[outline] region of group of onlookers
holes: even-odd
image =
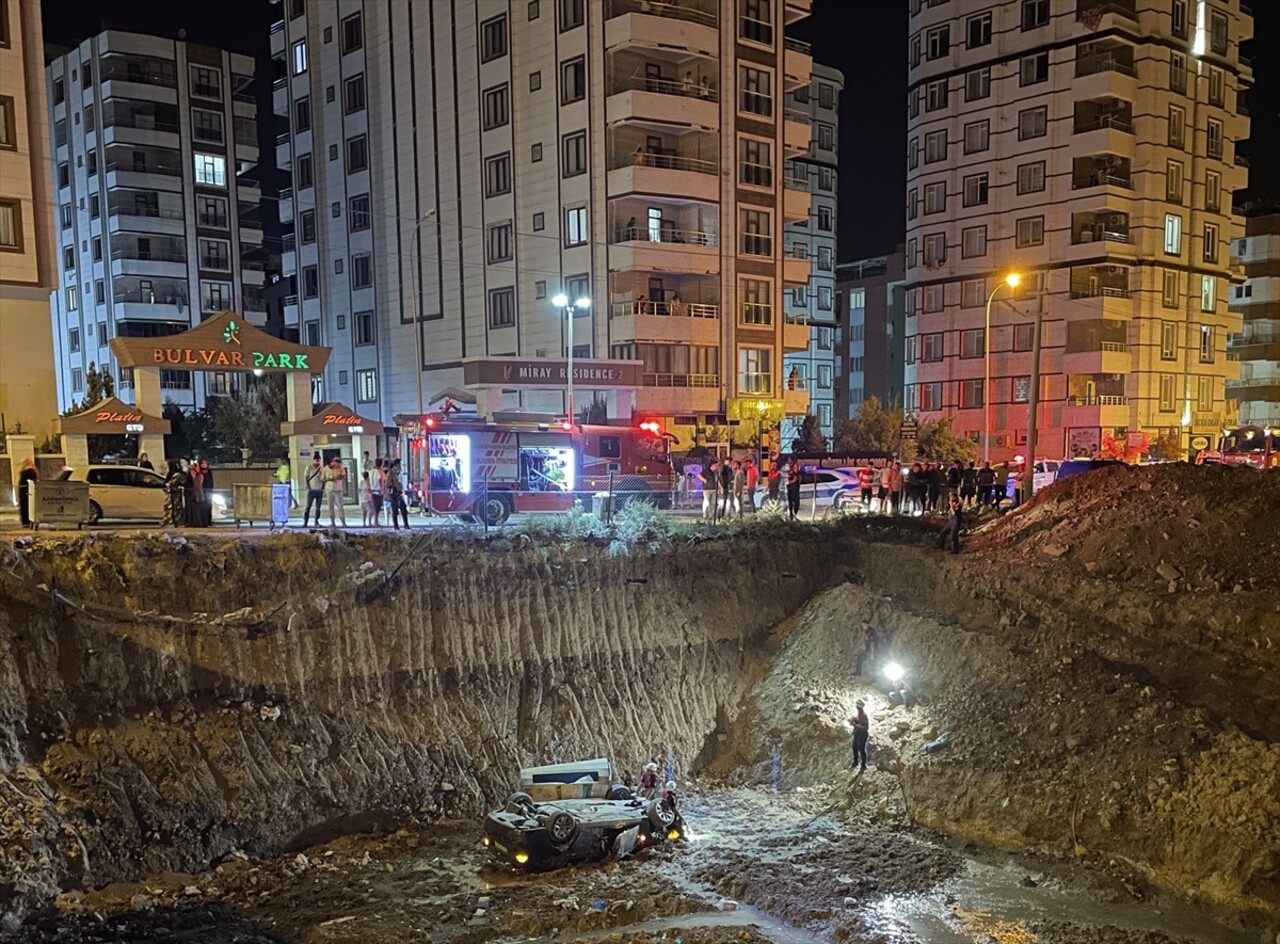
[[[365,451],[357,494],[362,513],[362,526],[367,527],[381,527],[384,509],[388,512],[393,529],[399,530],[402,522],[405,529],[409,527],[408,512],[400,459],[382,458],[373,459]],[[304,474],[304,485],[307,497],[304,512],[303,527],[309,527],[313,507],[315,511],[315,526],[320,526],[322,506],[327,507],[330,527],[347,527],[345,504],[349,476],[345,464],[335,455],[326,466],[321,455],[316,453]]]
[[[756,507],[755,497],[760,478],[759,469],[753,459],[744,460],[714,460],[694,473],[685,476],[686,491],[688,495],[689,475],[693,475],[699,484],[702,495],[702,518],[713,522],[742,517],[745,511],[754,511]]]
[[[208,527],[212,526],[212,512],[214,476],[207,459],[171,459],[168,463],[165,478],[166,497],[163,522],[165,526]],[[154,466],[144,452],[138,459],[138,467],[154,471]]]

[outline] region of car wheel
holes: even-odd
[[[567,812],[561,811],[552,815],[546,823],[546,831],[551,842],[558,847],[568,846],[577,833],[578,825],[574,817]]]
[[[473,511],[476,517],[489,526],[496,526],[501,524],[511,515],[511,509],[505,498],[498,496],[491,496],[485,499],[476,501]]]
[[[516,814],[531,815],[534,809],[534,803],[530,795],[524,792],[515,792],[509,796],[504,807],[508,813]]]
[[[103,514],[101,507],[95,502],[91,500],[89,503],[89,509],[88,524],[95,525],[101,521]]]
[[[606,795],[606,800],[617,801],[624,801],[634,799],[634,794],[632,789],[624,784],[615,784],[610,787]]]
[[[676,822],[676,809],[659,799],[655,799],[649,803],[646,813],[650,823],[654,828],[664,832]]]

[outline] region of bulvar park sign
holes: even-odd
[[[122,368],[153,367],[204,371],[263,372],[302,372],[314,374],[323,372],[329,357],[329,348],[298,345],[275,337],[244,321],[235,312],[224,312],[181,334],[158,338],[118,337],[111,342],[111,348]]]

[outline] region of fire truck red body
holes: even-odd
[[[433,419],[428,438],[427,506],[435,513],[473,516],[494,525],[516,512],[564,512],[585,496],[587,508],[594,493],[609,490],[618,498],[641,498],[665,506],[673,483],[667,440],[653,422],[640,427],[578,424],[566,429],[563,424],[527,419],[501,421]]]
[[[1280,433],[1274,430],[1257,426],[1243,426],[1232,430],[1225,431],[1216,449],[1201,450],[1195,457],[1195,464],[1219,464],[1250,467],[1261,469],[1280,469]]]

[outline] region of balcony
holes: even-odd
[[[642,413],[665,415],[707,414],[720,412],[721,408],[719,374],[690,374],[646,373],[643,377],[643,386],[635,391],[637,410]]]
[[[625,47],[648,49],[679,49],[712,57],[719,57],[718,0],[605,0],[605,45],[608,50]]]
[[[807,351],[809,347],[811,332],[809,324],[802,322],[785,321],[783,327],[783,348],[785,352],[792,352]]]
[[[1122,192],[1126,197],[1133,189],[1131,175],[1131,163],[1130,158],[1109,154],[1077,158],[1073,162],[1072,189],[1079,190],[1100,187]]]
[[[614,303],[611,307],[609,328],[611,343],[654,342],[718,346],[721,342],[720,308],[717,304],[673,302],[637,301]]]
[[[1272,331],[1254,329],[1249,331],[1229,335],[1227,339],[1227,357],[1234,361],[1248,361],[1263,360],[1280,362],[1280,329]]]
[[[1280,375],[1264,375],[1225,381],[1226,398],[1232,400],[1280,402]]]
[[[109,206],[107,213],[109,221],[108,228],[111,233],[122,232],[132,232],[161,235],[182,235],[185,231],[183,211],[147,206],[124,206]]]
[[[703,86],[701,78],[697,82],[641,76],[634,76],[610,82],[611,93],[606,102],[606,112],[609,122],[633,122],[651,125],[675,125],[685,128],[697,128],[713,131],[719,128],[718,91],[709,84]]]
[[[787,388],[782,391],[782,396],[785,414],[789,416],[806,416],[809,411],[809,392],[804,389],[793,389]]]
[[[738,374],[738,395],[743,396],[772,397],[773,389],[773,374],[766,372],[744,372]]]
[[[789,25],[811,15],[812,13],[812,0],[784,0],[784,24]]]
[[[609,195],[617,196],[629,193],[660,194],[670,197],[679,197],[711,203],[718,203],[720,194],[718,162],[668,153],[638,152],[632,155],[616,155],[608,175]]]
[[[1136,0],[1077,0],[1076,19],[1082,22],[1092,30],[1108,29],[1112,27],[1114,18],[1119,18],[1130,21],[1130,25],[1138,20],[1136,9]]]
[[[792,109],[788,109],[784,117],[784,148],[788,156],[796,156],[809,152],[812,137],[811,118],[807,113]]]
[[[167,321],[184,320],[190,317],[191,310],[184,296],[173,292],[143,291],[133,290],[113,293],[113,311],[116,319],[163,320]]]
[[[1128,373],[1131,365],[1130,350],[1127,340],[1128,326],[1124,319],[1090,319],[1067,322],[1067,339],[1064,351],[1063,370],[1070,375],[1089,375],[1118,376]]]
[[[793,255],[790,250],[782,259],[783,277],[784,286],[793,287],[807,286],[811,270],[810,260],[807,255],[803,256]]]
[[[720,272],[718,237],[715,233],[668,228],[655,232],[643,226],[629,226],[613,231],[611,240],[610,269],[616,271],[635,269],[647,271],[700,275]]]
[[[811,80],[813,61],[812,51],[809,44],[788,37],[784,41],[784,90],[789,91],[802,87],[807,87]]]

